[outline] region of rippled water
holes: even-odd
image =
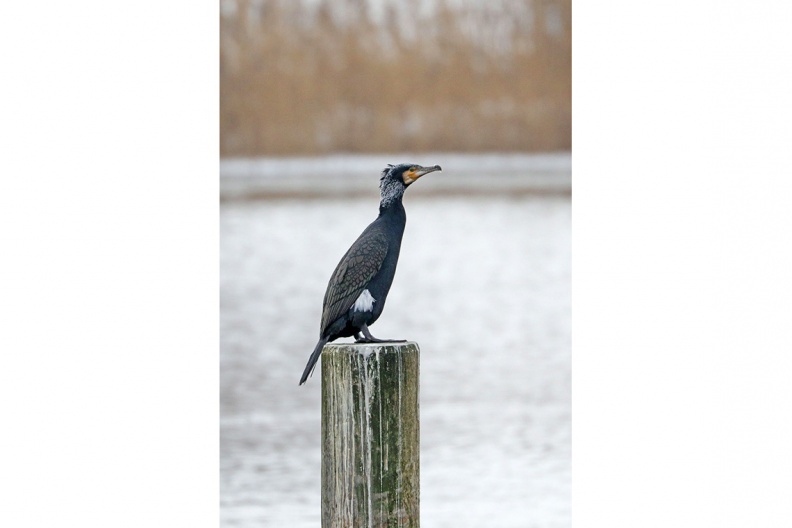
[[[396,277],[382,317],[371,329],[375,336],[414,340],[421,345],[421,522],[424,527],[568,527],[570,523],[570,199],[564,196],[472,197],[433,199],[408,194],[405,198],[408,220]],[[322,300],[329,275],[349,245],[377,215],[377,204],[370,199],[226,201],[221,208],[221,520],[224,527],[320,527],[320,370],[301,388],[296,384],[317,338]]]

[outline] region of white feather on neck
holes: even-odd
[[[384,179],[381,181],[380,188],[381,198],[380,207],[383,208],[387,207],[395,201],[403,196],[405,187],[401,182],[391,179]]]

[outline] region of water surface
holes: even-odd
[[[383,316],[371,329],[374,336],[415,340],[421,346],[421,523],[427,528],[530,527],[568,527],[570,523],[570,199],[565,196],[424,197],[408,193],[404,200],[408,218],[399,266]],[[377,213],[377,204],[370,199],[226,201],[221,208],[221,523],[227,527],[320,527],[320,370],[301,388],[296,384],[317,338],[322,300],[329,275],[347,248]]]

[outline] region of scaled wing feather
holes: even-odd
[[[388,249],[387,238],[383,232],[366,230],[350,248],[344,256],[331,277],[325,296],[320,332],[323,333],[331,324],[348,311],[371,280],[380,269],[385,259]]]

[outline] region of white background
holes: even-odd
[[[575,526],[783,526],[792,522],[789,405],[792,297],[790,225],[792,119],[788,2],[621,3],[575,3],[573,25],[573,517]],[[217,4],[186,2],[113,3],[13,2],[0,21],[2,186],[0,190],[0,469],[0,526],[216,526],[218,518],[217,348],[218,276],[218,95]]]

